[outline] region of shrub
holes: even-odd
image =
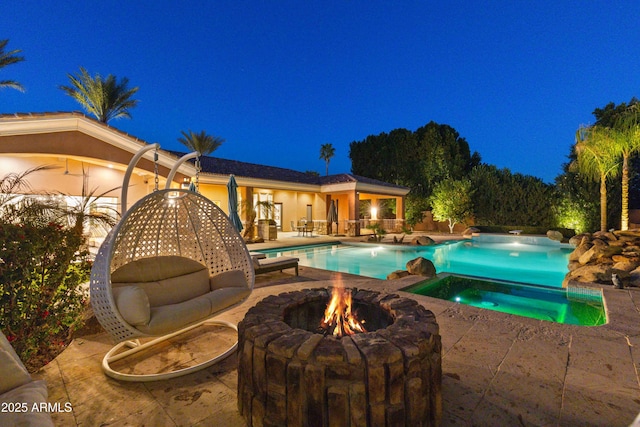
[[[29,223],[14,224],[0,221],[0,326],[22,360],[29,366],[32,359],[37,359],[51,352],[53,347],[62,347],[70,337],[74,330],[82,326],[82,313],[86,306],[86,293],[82,291],[80,285],[88,280],[91,266],[84,253],[77,252],[83,242],[83,237],[72,229],[66,229],[57,223],[51,222],[47,224]]]

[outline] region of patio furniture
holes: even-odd
[[[253,262],[255,270],[255,274],[261,274],[276,271],[282,272],[284,269],[295,268],[295,275],[298,276],[298,258],[290,257],[261,258],[253,257]]]
[[[136,203],[111,231],[98,251],[92,271],[90,283],[91,301],[97,320],[118,344],[107,353],[101,366],[107,375],[118,380],[135,381],[150,381],[176,377],[208,367],[235,351],[237,343],[221,354],[197,365],[170,372],[141,375],[124,374],[111,368],[109,364],[204,324],[214,324],[238,330],[233,323],[210,319],[225,310],[243,302],[253,289],[255,275],[250,255],[242,238],[223,211],[202,195],[186,190],[167,189],[153,192]],[[160,337],[141,345],[137,338],[148,336]],[[121,352],[125,346],[130,349]]]
[[[292,231],[296,231],[298,232],[298,236],[300,236],[304,228],[304,226],[295,224],[295,221],[291,221],[291,229]]]
[[[40,405],[48,403],[48,395],[46,382],[42,380],[34,381],[4,334],[0,330],[0,426],[54,426],[51,416],[45,411],[39,411]],[[37,410],[33,410],[35,404]]]

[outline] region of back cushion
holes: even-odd
[[[191,259],[178,256],[159,256],[139,259],[124,265],[120,267],[111,273],[111,282],[118,282],[127,283],[138,282],[151,282],[192,273],[206,268],[203,264]]]
[[[186,258],[173,256],[165,256],[161,257],[147,258],[134,261],[115,270],[111,275],[113,287],[126,286],[136,286],[145,291],[151,307],[157,307],[170,304],[180,303],[202,295],[210,291],[208,270],[205,266],[195,261]]]

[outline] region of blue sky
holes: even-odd
[[[18,79],[28,89],[24,94],[7,88],[0,92],[0,113],[80,110],[79,105],[57,88],[68,82],[67,75],[85,67],[90,73],[129,78],[131,86],[139,86],[139,106],[131,111],[133,119],[112,120],[111,125],[149,142],[158,142],[166,149],[183,149],[177,141],[181,130],[204,130],[227,140],[213,155],[220,157],[324,173],[324,162],[319,159],[320,144],[331,142],[336,149],[329,173],[350,172],[349,142],[396,128],[416,129],[432,120],[453,126],[485,162],[551,181],[560,173],[579,125],[593,122],[592,110],[611,102],[620,103],[640,94],[640,38],[638,31],[640,2],[634,1],[387,1],[219,1],[163,0],[56,2],[25,0],[0,3],[1,39],[10,38],[9,49],[21,49],[27,61],[2,69],[0,79]]]

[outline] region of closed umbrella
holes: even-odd
[[[238,202],[237,195],[237,184],[234,175],[230,175],[229,181],[227,185],[228,192],[229,214],[229,218],[231,222],[238,231],[238,232],[242,232],[243,226],[238,214],[237,207]]]
[[[327,216],[328,230],[327,230],[330,235],[332,231],[332,223],[336,223],[337,225],[338,220],[337,213],[337,209],[335,205],[335,201],[332,199],[330,204],[329,209]],[[337,226],[336,228],[336,234],[337,232]]]

